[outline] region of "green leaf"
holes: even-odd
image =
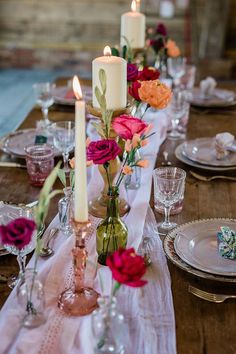
[[[65,187],[66,185],[66,178],[65,171],[63,169],[59,169],[58,172],[58,176],[61,182]]]
[[[37,240],[35,250],[36,255],[39,255],[41,250],[43,246],[43,240],[41,238],[37,238]]]
[[[98,133],[100,135],[104,138],[106,138],[104,131],[101,125],[101,124],[94,122],[92,124]]]
[[[122,47],[122,56],[125,60],[126,58],[127,50],[127,46],[126,45]]]
[[[99,78],[102,90],[103,95],[105,96],[106,92],[107,86],[106,74],[104,69],[100,69],[99,72]]]
[[[116,48],[112,47],[111,50],[112,56],[116,56],[119,57],[120,55],[119,50]]]
[[[75,177],[75,172],[76,171],[72,170],[70,172],[70,185],[73,191],[74,187]]]
[[[101,108],[101,98],[102,94],[99,88],[96,86],[95,89],[95,95],[100,106]]]

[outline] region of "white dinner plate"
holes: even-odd
[[[1,144],[0,148],[6,153],[11,154],[9,155],[14,155],[20,158],[25,158],[25,150],[24,150],[27,145],[34,144],[35,142],[35,138],[37,134],[35,129],[25,129],[21,130],[18,130],[14,132],[9,134],[5,137],[1,139]],[[53,146],[53,138],[54,137],[50,136],[47,141],[48,144]],[[59,156],[62,154],[55,147],[54,149],[54,154],[55,156]]]
[[[75,104],[75,100],[76,100],[73,96],[73,90],[69,88],[66,86],[58,86],[53,90],[54,102],[57,104],[73,106]],[[90,86],[82,86],[82,89],[83,95],[86,99],[87,100],[91,100],[92,98],[92,90]]]
[[[188,264],[202,271],[218,275],[227,276],[236,276],[236,260],[231,260],[223,258],[219,253],[218,249],[217,234],[220,230],[220,226],[227,226],[236,231],[236,220],[230,219],[213,219],[211,220],[200,220],[180,226],[177,231],[174,243],[175,250],[179,257],[183,259]]]
[[[210,166],[218,166],[223,167],[236,166],[236,151],[230,151],[228,155],[223,159],[217,159],[216,157],[215,142],[215,138],[205,137],[207,138],[200,138],[188,141],[185,142],[183,146],[183,153],[186,157],[195,162]],[[234,142],[234,147],[236,144],[236,142]]]
[[[210,97],[208,98],[204,98],[201,93],[200,88],[193,88],[192,91],[192,97],[190,101],[191,104],[196,106],[203,107],[207,107],[211,108],[218,107],[226,107],[231,106],[236,104],[236,99],[235,94],[233,91],[222,89],[217,88],[214,90],[214,94]]]
[[[176,158],[180,161],[190,166],[201,169],[214,172],[225,172],[232,171],[236,170],[236,166],[225,167],[217,166],[211,166],[198,163],[189,159],[184,153],[183,147],[185,143],[182,143],[176,148],[175,153]]]

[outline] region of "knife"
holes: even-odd
[[[0,161],[0,167],[14,167],[26,169],[27,168],[26,165],[23,165],[19,163],[12,162]]]

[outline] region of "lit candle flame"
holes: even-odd
[[[111,56],[111,48],[109,46],[105,46],[103,53],[104,53],[104,56]]]
[[[137,10],[137,5],[135,0],[132,0],[131,7],[132,12],[136,12]]]
[[[81,100],[83,96],[82,97],[82,93],[81,86],[79,80],[77,76],[74,76],[73,79],[73,88],[74,94],[77,100]]]

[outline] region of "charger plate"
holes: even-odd
[[[192,92],[192,97],[190,101],[191,104],[195,106],[201,107],[212,108],[228,107],[232,106],[236,104],[236,99],[234,91],[216,88],[212,97],[206,98],[203,97],[200,88],[193,88],[191,92]]]
[[[35,138],[37,134],[35,129],[21,129],[23,130],[18,130],[5,136],[1,140],[0,148],[6,153],[12,155],[13,155],[19,158],[25,158],[25,153],[24,149],[26,145],[33,144],[35,143]],[[55,156],[59,156],[62,154],[55,147],[54,149],[54,154]],[[53,146],[53,138],[51,135],[48,139],[47,143]]]
[[[178,146],[177,147],[175,151],[175,155],[178,160],[190,166],[201,169],[214,172],[219,172],[217,171],[224,172],[232,171],[236,170],[236,166],[225,167],[217,166],[212,166],[201,164],[191,160],[184,155],[184,144],[186,143],[183,143]]]
[[[236,276],[227,276],[214,274],[203,271],[194,267],[189,264],[183,259],[178,255],[175,249],[175,244],[174,246],[176,236],[181,232],[184,232],[185,228],[194,227],[194,224],[201,222],[207,223],[212,222],[220,223],[222,226],[226,222],[232,223],[236,226],[236,219],[215,218],[217,219],[207,219],[197,220],[181,225],[177,227],[168,234],[165,238],[163,244],[164,250],[167,257],[171,262],[181,269],[192,275],[205,279],[222,282],[232,283],[236,283]],[[229,262],[234,262],[236,268],[236,261],[230,259]]]
[[[220,160],[216,158],[215,142],[215,138],[209,137],[204,138],[199,138],[192,140],[186,141],[183,146],[183,154],[189,159],[195,162],[206,165],[211,166],[228,167],[232,166],[236,166],[236,142],[232,145],[235,147],[235,151],[230,151],[228,155],[223,159]]]
[[[76,100],[72,93],[73,92],[72,89],[69,89],[68,86],[57,86],[53,91],[54,102],[57,104],[61,105],[65,105],[74,106]],[[82,88],[83,96],[88,100],[92,99],[92,88],[89,86],[82,86]],[[68,92],[69,94],[67,98],[67,96]]]

